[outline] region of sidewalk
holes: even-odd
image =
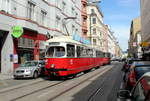
[[[13,75],[11,74],[1,74],[0,72],[0,80],[4,80],[13,79]]]

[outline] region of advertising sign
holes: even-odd
[[[18,63],[18,55],[16,54],[14,54],[13,58],[13,62],[16,63]]]
[[[22,37],[21,36],[23,33],[23,28],[20,26],[13,26],[12,29],[12,36],[16,38]]]

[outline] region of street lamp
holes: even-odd
[[[67,28],[66,23],[63,22],[63,24],[68,36],[70,35]],[[74,19],[78,19],[75,17],[68,17],[64,18],[64,20]]]

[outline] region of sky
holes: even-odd
[[[135,18],[139,17],[140,15],[140,0],[101,0],[101,3],[99,5],[102,12],[104,16],[104,23],[110,26],[111,30],[113,31],[115,36],[116,36],[120,46],[124,52],[125,51],[128,49],[128,42],[129,38],[130,30],[131,21]]]

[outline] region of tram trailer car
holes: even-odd
[[[60,37],[56,37],[47,41],[46,49],[46,53],[45,56],[46,56],[45,63],[46,63],[45,67],[47,71],[46,74],[50,76],[66,77],[69,76],[74,75],[80,72],[87,71],[95,67],[98,67],[105,64],[108,64],[110,59],[107,57],[105,57],[109,55],[98,50],[94,49],[91,47],[87,45],[85,45],[77,41],[70,39],[72,38]]]

